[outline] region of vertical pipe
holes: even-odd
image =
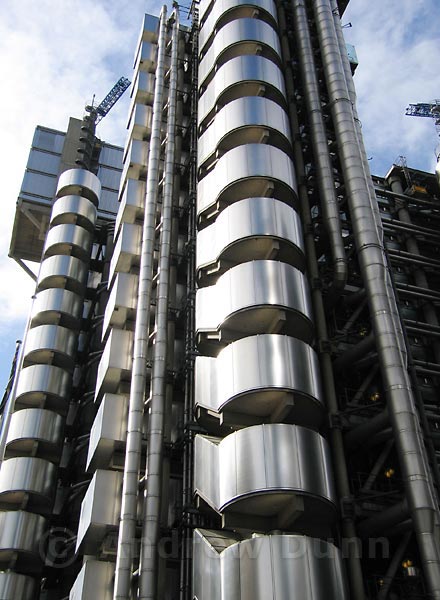
[[[179,20],[177,7],[174,12],[175,17],[173,26],[168,109],[162,216],[160,243],[159,275],[157,292],[156,319],[156,329],[151,388],[151,401],[147,455],[147,474],[139,576],[139,600],[157,599],[157,548],[159,540],[161,503],[163,448],[164,444],[165,398],[167,362],[168,313],[169,276],[172,232],[175,161],[175,137],[177,93]]]
[[[389,289],[386,259],[372,208],[354,121],[350,98],[348,94],[335,25],[329,0],[312,0],[322,55],[325,75],[330,97],[332,114],[341,154],[341,160],[360,266],[364,279],[382,372],[382,376],[388,399],[388,407],[407,495],[428,589],[433,598],[440,599],[440,551],[435,529],[438,524],[438,511],[435,504],[432,484],[410,383],[395,326],[396,302]]]
[[[127,435],[118,544],[117,551],[114,592],[114,600],[128,600],[130,592],[135,534],[141,453],[147,354],[148,346],[153,258],[155,235],[157,196],[161,143],[161,131],[165,62],[166,30],[166,18],[167,10],[164,4],[161,12],[155,87],[153,109],[153,115],[146,187],[145,210],[142,239],[136,319],[134,338],[133,363],[128,413]]]
[[[396,550],[387,570],[385,577],[383,579],[383,585],[377,597],[377,600],[385,600],[387,599],[390,588],[409,542],[413,532],[408,532],[404,534],[399,545]]]

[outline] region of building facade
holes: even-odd
[[[440,598],[439,484],[440,413],[437,400],[440,360],[438,302],[440,187],[435,176],[395,164],[385,178],[371,178],[358,118],[352,74],[357,62],[352,48],[347,52],[339,19],[347,3],[330,0],[204,0],[191,6],[192,26],[181,26],[177,5],[170,15],[164,7],[159,18],[146,15],[136,51],[126,147],[122,151],[97,144],[84,165],[85,123],[79,124],[71,144],[46,150],[41,172],[18,209],[10,254],[19,261],[41,259],[34,298],[13,387],[1,420],[0,519],[0,599],[5,600],[112,600],[351,600]],[[38,185],[45,172],[53,186],[41,195]],[[120,177],[119,195],[111,191]]]

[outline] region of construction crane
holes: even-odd
[[[440,100],[436,99],[430,103],[424,103],[410,104],[406,109],[406,116],[426,117],[434,119],[436,130],[440,139]]]
[[[100,147],[95,136],[96,126],[108,113],[124,93],[131,83],[127,78],[121,77],[98,106],[94,106],[94,103],[85,107],[86,113],[83,118],[81,126],[81,135],[79,139],[80,145],[77,150],[77,157],[75,162],[79,167],[92,170],[94,173],[97,168],[97,160],[99,155]]]

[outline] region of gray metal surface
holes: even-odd
[[[6,457],[11,458],[18,456],[27,456],[36,454],[40,457],[57,463],[61,459],[60,448],[63,440],[64,424],[64,419],[59,415],[51,411],[43,409],[23,409],[12,414],[6,442]]]
[[[283,108],[270,99],[258,96],[246,96],[232,101],[225,105],[216,115],[215,119],[198,140],[198,165],[204,167],[208,166],[222,154],[232,148],[243,144],[260,142],[264,140],[286,152],[290,152],[290,129],[287,114]]]
[[[102,395],[107,392],[114,393],[118,393],[121,381],[129,381],[131,376],[132,358],[133,332],[124,330],[112,329],[104,349],[101,359],[99,363],[95,391],[95,400],[101,399]]]
[[[36,296],[32,306],[30,327],[33,328],[40,325],[58,325],[76,330],[80,328],[83,306],[83,300],[81,296],[71,291],[58,288],[53,288],[40,291]]]
[[[305,262],[303,236],[299,214],[283,202],[270,198],[253,197],[244,199],[224,209],[213,224],[200,231],[197,236],[196,259],[199,283],[203,285],[216,280],[218,276],[234,265],[252,260],[271,258],[290,264],[303,271]]]
[[[0,510],[17,510],[24,507],[29,511],[41,514],[46,514],[50,512],[55,494],[56,488],[56,468],[54,464],[40,458],[30,457],[16,457],[3,461],[0,471]]]
[[[229,412],[227,418],[239,420],[240,414],[250,417],[248,424],[255,423],[283,418],[299,424],[317,426],[322,418],[324,408],[322,404],[318,362],[316,354],[310,346],[299,340],[283,335],[267,334],[248,337],[234,342],[222,350],[216,358],[200,356],[196,358],[195,374],[196,382],[195,403],[197,407],[216,412]]]
[[[89,600],[94,597],[97,598],[97,591],[99,591],[99,600],[111,600],[113,596],[113,584],[115,568],[114,563],[89,559],[84,562],[84,563],[70,591],[69,600]]]
[[[67,411],[69,399],[70,385],[70,373],[67,371],[58,367],[50,365],[32,365],[21,370],[17,388],[15,405],[16,411],[25,408],[47,408],[64,415]]]
[[[195,529],[194,537],[193,596],[199,600],[218,600],[224,598],[234,600],[348,600],[348,591],[345,586],[345,573],[341,554],[338,548],[332,544],[315,538],[295,535],[256,535],[251,538],[238,542],[232,539],[228,539],[221,533],[208,530]]]
[[[141,253],[142,231],[142,226],[137,224],[123,223],[119,231],[110,264],[110,270],[109,279],[112,280],[116,272],[129,272],[132,266],[138,266]]]
[[[282,70],[270,60],[265,57],[246,55],[233,58],[219,68],[203,95],[199,98],[198,109],[198,124],[204,127],[214,115],[214,112],[232,100],[248,95],[269,97],[284,106],[285,102],[285,85]]]
[[[81,260],[72,256],[62,255],[57,255],[44,259],[41,264],[40,269],[37,286],[37,291],[50,288],[65,288],[73,291],[77,293],[83,293],[87,279],[88,272],[86,264]]]
[[[92,241],[92,237],[91,233],[82,227],[71,224],[64,224],[62,225],[57,225],[50,229],[46,237],[43,253],[45,258],[55,255],[65,255],[74,256],[85,261],[89,257]]]
[[[46,531],[47,523],[44,517],[23,511],[6,511],[0,513],[0,567],[1,571],[5,570],[13,566],[14,569],[24,574],[38,572],[41,568],[42,562],[44,558],[44,545],[42,549],[40,544]]]
[[[138,71],[133,82],[132,87],[131,96],[132,100],[130,105],[132,110],[136,103],[149,105],[153,104],[154,91],[155,77],[153,73],[148,73],[144,71]]]
[[[153,73],[155,71],[157,64],[157,43],[151,43],[146,41],[142,41],[138,47],[135,58],[134,66],[134,70],[141,70]]]
[[[73,369],[77,342],[77,337],[74,331],[66,328],[55,325],[39,325],[29,331],[24,347],[23,353],[24,359],[23,363],[25,367],[35,363],[44,364],[52,364],[67,369]]]
[[[52,227],[61,224],[77,224],[92,231],[95,225],[97,216],[96,206],[88,199],[80,196],[68,195],[60,198],[55,201],[52,208],[50,226]]]
[[[202,24],[199,35],[199,48],[203,53],[205,44],[212,42],[214,30],[218,30],[227,23],[233,19],[254,16],[257,9],[260,19],[266,20],[275,25],[277,24],[276,8],[273,0],[216,0],[213,5],[212,10],[206,19]]]
[[[37,582],[34,578],[9,571],[5,572],[0,572],[0,597],[3,600],[33,600],[35,597],[35,592],[37,588]]]
[[[69,195],[76,195],[83,196],[92,201],[97,207],[101,191],[101,183],[97,176],[89,171],[82,169],[70,169],[62,173],[59,178],[56,191],[58,197]]]
[[[146,141],[138,139],[131,139],[127,146],[121,180],[124,181],[128,178],[134,178],[145,177],[146,173],[146,169],[148,161],[149,149],[150,144]]]
[[[235,266],[221,276],[215,284],[198,290],[196,297],[196,321],[195,326],[199,341],[199,350],[205,354],[211,346],[215,349],[237,339],[260,333],[284,333],[310,343],[313,337],[312,312],[307,278],[297,269],[283,262],[271,260],[249,261]]]
[[[153,111],[151,106],[146,105],[136,104],[131,113],[127,127],[128,131],[128,139],[137,139],[141,140],[147,138],[151,133]],[[126,152],[124,152],[124,162],[125,160]]]
[[[143,205],[145,193],[145,183],[144,181],[128,178],[123,189],[119,210],[115,222],[115,231],[118,232],[123,222],[133,224],[138,219],[142,219],[144,212],[144,207]]]
[[[256,54],[264,56],[272,60],[277,64],[281,64],[281,51],[278,35],[271,25],[254,18],[241,18],[225,24],[218,32],[214,38],[212,43],[200,62],[198,76],[198,86],[206,86],[213,74],[214,67],[218,67],[236,56],[248,54]]]
[[[287,154],[275,147],[261,144],[248,144],[232,149],[221,157],[213,170],[202,179],[198,185],[197,211],[199,219],[212,219],[222,208],[240,200],[253,196],[257,197],[272,196],[289,204],[295,206],[297,185],[293,163]]]
[[[321,435],[307,428],[284,424],[272,424],[244,428],[222,439],[198,435],[195,441],[195,467],[194,484],[195,492],[218,513],[231,512],[243,515],[242,524],[244,528],[249,526],[248,518],[251,514],[260,517],[259,522],[264,522],[268,529],[277,528],[288,529],[292,527],[298,530],[299,525],[316,529],[335,519],[336,494],[333,483],[330,452],[327,442]]]
[[[137,306],[138,275],[120,272],[116,274],[106,306],[105,311],[103,325],[103,339],[107,336],[110,327],[116,327],[124,330],[128,324],[128,328],[132,328],[128,323],[129,320],[134,328],[136,306]]]

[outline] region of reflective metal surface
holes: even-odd
[[[199,341],[198,348],[204,354],[218,351],[219,346],[246,336],[261,333],[284,333],[310,343],[313,337],[312,311],[307,280],[299,270],[282,262],[266,260],[248,262],[234,266],[221,276],[215,285],[199,289],[196,296],[196,332]]]
[[[157,59],[157,44],[148,42],[146,41],[142,41],[139,46],[135,57],[135,61],[134,70],[141,70],[149,72],[154,72],[156,67]]]
[[[55,201],[52,208],[51,217],[51,227],[61,224],[77,224],[92,231],[96,223],[97,211],[95,205],[88,199],[80,196],[68,195],[60,198]]]
[[[124,330],[112,329],[104,349],[98,368],[97,378],[95,392],[95,400],[101,398],[104,393],[118,393],[120,385],[122,381],[129,381],[131,373],[132,361],[133,332]]]
[[[124,395],[110,394],[104,394],[101,404],[97,413],[91,429],[86,468],[88,472],[92,472],[97,469],[107,469],[113,467],[113,456],[116,451],[122,452],[126,439],[128,408],[128,396]],[[120,462],[123,460],[121,455]]]
[[[133,265],[138,266],[140,257],[142,237],[142,226],[135,224],[123,223],[120,229],[115,245],[110,264],[110,273],[109,278],[112,280],[116,272],[129,272]]]
[[[195,373],[196,383],[195,402],[202,420],[208,418],[206,411],[221,412],[224,423],[239,424],[246,415],[246,424],[253,424],[263,421],[274,421],[281,420],[316,427],[322,419],[324,408],[322,404],[318,362],[316,354],[310,346],[299,340],[283,335],[268,334],[248,337],[232,343],[221,351],[217,358],[200,356],[196,357]]]
[[[32,365],[21,370],[17,388],[15,406],[17,410],[30,407],[35,408],[47,408],[64,415],[67,411],[69,399],[70,385],[70,373],[63,369],[50,365]]]
[[[90,483],[81,506],[81,511],[79,523],[76,548],[86,554],[93,554],[98,553],[100,543],[103,541],[105,536],[111,529],[116,530],[119,523],[119,519],[122,483],[122,473],[113,471],[97,470],[94,475]]]
[[[38,572],[41,568],[44,557],[43,551],[41,550],[40,543],[46,530],[46,520],[42,516],[22,511],[14,511],[10,512],[0,512],[0,569],[3,571],[13,566],[14,570],[24,573],[31,573]]]
[[[9,571],[7,572],[0,572],[0,597],[3,600],[33,600],[35,597],[35,593],[37,586],[37,581],[31,577],[30,577]]]
[[[72,256],[58,255],[44,259],[41,263],[37,287],[37,291],[50,288],[65,288],[81,294],[84,290],[87,279],[88,272],[86,264],[81,260]]]
[[[0,510],[17,510],[24,507],[29,511],[41,514],[47,514],[51,509],[56,489],[56,468],[54,464],[43,459],[31,457],[16,457],[3,461],[0,471]]]
[[[291,152],[290,145],[290,129],[287,114],[284,109],[275,102],[267,98],[256,96],[248,96],[231,101],[216,114],[215,119],[198,140],[198,166],[209,166],[212,161],[218,158],[218,153],[222,154],[234,147],[249,143],[259,143],[263,141],[277,147],[286,152]]]
[[[148,73],[144,71],[138,71],[132,85],[131,99],[132,97],[131,108],[137,103],[151,105],[153,101],[154,91],[155,77],[153,73]]]
[[[135,178],[145,177],[148,159],[149,149],[149,142],[137,139],[131,139],[127,147],[122,175],[122,180],[129,178]]]
[[[215,0],[212,10],[204,22],[200,30],[199,39],[199,47],[202,52],[206,43],[212,41],[213,34],[215,29],[219,30],[219,28],[234,19],[254,16],[257,9],[260,19],[266,20],[274,25],[277,24],[276,8],[273,0]]]
[[[239,200],[253,196],[257,197],[272,196],[295,207],[297,186],[293,163],[287,154],[277,148],[261,144],[247,144],[232,149],[221,157],[213,170],[202,179],[198,185],[197,211],[199,219],[206,220],[216,215],[221,209]]]
[[[349,596],[345,583],[345,573],[341,554],[338,548],[332,544],[316,538],[296,535],[256,535],[251,538],[239,542],[227,537],[222,533],[209,530],[195,529],[194,536],[193,596],[199,600],[218,600],[225,598],[232,600],[347,600]]]
[[[70,169],[62,173],[59,178],[57,188],[57,196],[76,195],[82,196],[92,201],[97,207],[101,192],[101,183],[97,176],[89,171],[82,169]]]
[[[128,128],[128,132],[127,139],[133,138],[132,139],[140,140],[144,139],[151,134],[152,118],[152,107],[147,105],[136,104],[131,112],[127,128]],[[124,152],[124,160],[126,155]]]
[[[6,458],[12,458],[18,456],[24,456],[37,455],[42,458],[56,462],[60,460],[60,447],[63,439],[64,425],[64,419],[59,415],[51,411],[43,409],[24,409],[12,414],[6,444]]]
[[[56,288],[41,290],[37,295],[33,303],[31,317],[31,328],[35,327],[39,325],[59,325],[75,330],[79,329],[81,321],[83,305],[82,297],[72,291]]]
[[[52,364],[67,369],[73,369],[76,350],[77,338],[75,332],[67,328],[54,325],[41,325],[29,330],[23,351],[24,359],[23,363],[25,367],[35,363],[44,364]]]
[[[113,584],[115,568],[114,563],[88,559],[83,565],[70,592],[69,600],[88,600],[96,596],[97,591],[99,591],[99,600],[112,600],[113,596]]]
[[[306,428],[284,424],[272,424],[245,428],[222,439],[197,435],[195,443],[195,474],[194,485],[196,493],[218,513],[230,512],[242,514],[242,524],[235,527],[247,529],[250,524],[249,515],[256,516],[251,526],[264,526],[268,529],[276,528],[314,531],[319,535],[323,535],[324,529],[335,517],[336,494],[333,486],[330,451],[326,440],[316,432]]]
[[[90,252],[92,241],[92,237],[91,233],[82,227],[70,224],[65,224],[61,225],[57,225],[48,231],[43,252],[45,258],[55,255],[71,255],[83,260],[88,259]]]
[[[278,35],[271,25],[254,18],[241,18],[225,24],[218,32],[214,38],[212,43],[200,62],[199,67],[198,80],[199,86],[206,85],[209,81],[215,66],[220,66],[236,56],[250,54],[256,54],[264,56],[279,64],[281,63],[281,49]]]
[[[237,98],[247,96],[262,96],[272,99],[284,107],[285,101],[285,88],[283,75],[279,67],[270,60],[259,56],[246,55],[233,58],[219,68],[198,103],[198,124],[204,127],[214,114],[214,110]]]
[[[118,231],[123,222],[130,223],[134,223],[138,219],[142,219],[144,212],[145,184],[143,181],[134,179],[127,179],[121,199],[120,206],[116,219],[115,226],[115,231]]]
[[[213,224],[200,231],[197,236],[196,259],[199,284],[205,285],[216,280],[227,268],[251,260],[271,258],[290,264],[303,271],[305,266],[303,237],[299,215],[291,207],[275,199],[254,197],[244,199],[224,209]]]
[[[120,272],[116,274],[106,307],[103,324],[103,339],[108,334],[109,328],[114,326],[123,329],[129,320],[134,324],[137,303],[138,275]]]

